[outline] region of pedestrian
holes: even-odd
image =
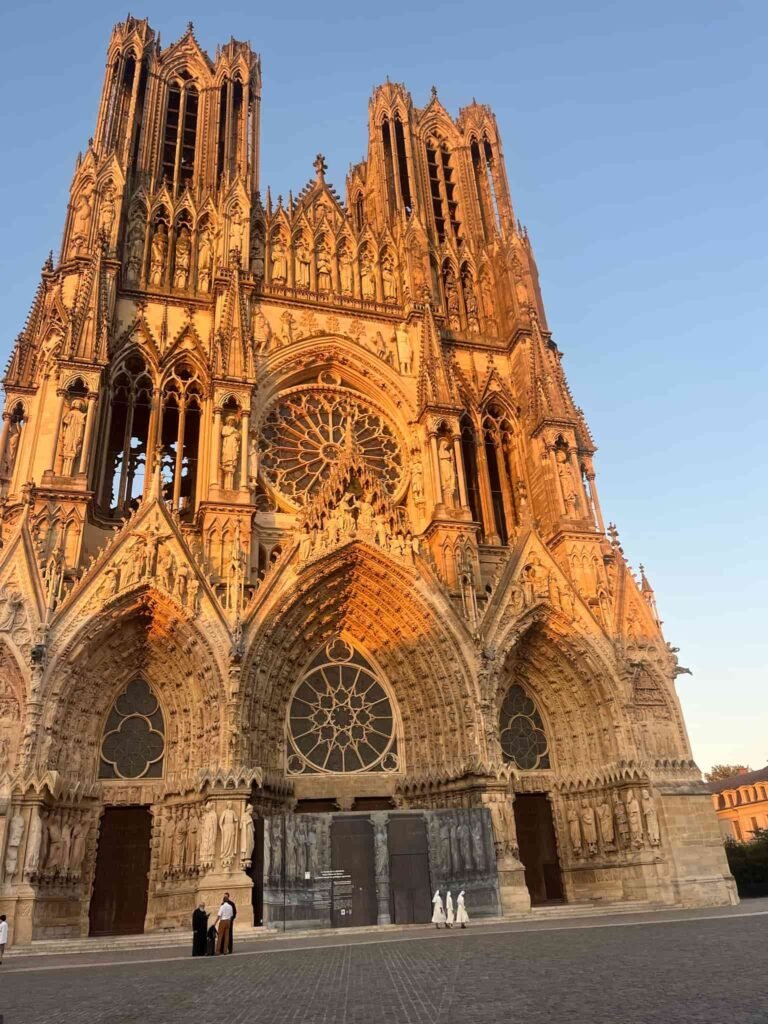
[[[465,901],[464,890],[461,890],[457,899],[457,904],[456,921],[462,929],[466,928],[466,924],[468,923],[469,919],[465,906]]]
[[[448,890],[446,898],[446,903],[445,907],[446,913],[446,928],[450,928],[453,926],[455,919],[454,906],[452,896],[450,890]]]
[[[208,929],[207,934],[207,939],[205,955],[208,956],[214,956],[216,952],[217,929],[216,929],[215,925],[211,925]]]
[[[0,917],[0,964],[2,964],[5,949],[8,939],[8,925],[6,915],[2,914]]]
[[[218,911],[215,926],[217,930],[216,951],[216,955],[229,954],[229,936],[233,915],[232,905],[223,898],[222,903]]]
[[[237,907],[233,900],[230,899],[229,893],[224,893],[224,901],[228,903],[232,907],[233,913],[230,927],[228,943],[228,953],[233,953],[233,945],[234,925],[237,914]]]
[[[432,901],[434,909],[433,912],[432,921],[438,929],[441,924],[445,924],[446,918],[442,900],[439,890],[437,890]]]
[[[193,939],[192,956],[205,956],[206,952],[208,925],[208,914],[205,910],[205,903],[200,903],[193,912],[192,919]]]

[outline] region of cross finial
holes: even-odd
[[[432,85],[431,89],[431,93],[432,99],[436,99],[437,97],[437,89],[435,85]]]
[[[316,172],[318,181],[323,181],[325,173],[327,169],[327,163],[322,153],[318,153],[313,164],[313,166]]]
[[[187,24],[187,33],[189,34],[193,34],[194,32],[194,26],[192,21],[190,20]]]

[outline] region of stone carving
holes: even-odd
[[[263,279],[265,267],[265,256],[264,239],[263,234],[260,228],[255,227],[252,232],[251,257],[251,268],[254,275],[257,279]]]
[[[395,334],[396,346],[400,371],[404,375],[411,375],[413,366],[413,351],[406,322],[404,320],[396,329]]]
[[[650,845],[654,847],[659,846],[660,842],[660,832],[658,818],[654,803],[647,789],[643,789],[641,793],[643,816],[644,814],[646,831]]]
[[[73,471],[74,463],[80,454],[82,447],[85,429],[86,413],[86,403],[79,399],[73,399],[68,410],[63,416],[60,442],[61,472],[63,476],[71,476]]]
[[[99,216],[99,225],[101,230],[109,242],[111,242],[113,229],[116,215],[116,207],[115,188],[109,183],[104,189],[101,196]]]
[[[235,859],[238,827],[238,818],[233,809],[232,801],[228,801],[225,809],[218,820],[221,832],[221,863],[223,868],[230,869]]]
[[[326,247],[323,246],[318,249],[317,256],[317,290],[322,293],[330,292],[332,288],[330,255]]]
[[[604,849],[609,850],[615,849],[615,828],[612,809],[605,795],[604,794],[599,805],[598,803],[597,811],[600,833]]]
[[[8,828],[8,836],[6,849],[5,866],[5,880],[8,882],[12,881],[16,874],[18,863],[19,848],[21,844],[25,829],[25,821],[18,808],[14,813],[10,821]]]
[[[17,618],[25,617],[26,613],[23,607],[23,596],[22,591],[8,588],[4,588],[0,590],[0,632],[11,632],[17,623]]]
[[[166,264],[168,249],[168,239],[167,230],[165,224],[161,222],[157,225],[151,242],[150,265],[150,283],[157,286],[162,284]]]
[[[81,816],[74,824],[72,830],[72,835],[71,850],[69,862],[69,873],[72,880],[76,882],[80,880],[85,854],[88,835],[88,821]]]
[[[566,510],[566,514],[573,517],[577,514],[577,498],[573,480],[573,476],[569,459],[568,454],[565,449],[558,447],[555,452],[556,461],[558,465],[558,474],[564,503]]]
[[[382,261],[382,273],[383,293],[384,301],[388,303],[393,303],[397,301],[397,290],[392,260],[389,255],[385,255]]]
[[[640,805],[632,789],[628,789],[626,796],[626,808],[628,819],[631,843],[634,848],[639,849],[644,845],[642,820]]]
[[[343,245],[339,251],[339,266],[341,290],[343,295],[351,295],[353,291],[353,281],[352,258],[347,247]]]
[[[577,807],[574,803],[568,803],[566,812],[568,827],[569,837],[572,850],[575,856],[580,857],[582,853],[582,839],[579,815]]]
[[[255,827],[252,815],[252,808],[246,805],[241,824],[240,857],[243,866],[250,866],[252,857],[255,839]]]
[[[189,229],[183,225],[176,240],[175,250],[174,273],[174,287],[178,289],[184,289],[187,287],[191,262],[191,242]]]
[[[448,507],[453,508],[455,504],[456,473],[453,449],[450,439],[444,438],[440,440],[439,448],[440,482],[441,486],[442,500]]]
[[[619,794],[615,792],[614,797],[615,818],[622,847],[628,847],[630,840],[630,832],[627,814],[627,810]]]
[[[63,846],[64,840],[61,816],[61,811],[52,809],[47,818],[48,832],[48,851],[45,866],[46,874],[53,875],[62,870],[64,866],[63,855]]]
[[[497,859],[510,855],[517,859],[518,851],[514,813],[508,800],[497,800],[488,805],[490,809],[494,836],[494,842]]]
[[[223,475],[223,488],[231,491],[234,487],[234,477],[239,463],[240,451],[240,430],[236,416],[228,416],[221,431],[221,453],[220,464]]]
[[[202,871],[212,867],[214,863],[216,842],[218,827],[218,818],[215,804],[211,801],[207,806],[202,819],[201,833],[199,851],[199,865]]]
[[[88,240],[93,209],[93,191],[89,188],[84,188],[77,201],[74,212],[72,228],[72,247],[74,254],[78,255],[87,244]]]
[[[211,284],[213,254],[210,229],[206,226],[200,233],[198,243],[197,277],[199,290],[203,292],[209,292]]]
[[[138,284],[144,251],[145,221],[144,209],[140,206],[135,206],[130,217],[126,241],[126,281],[130,284]]]
[[[178,874],[182,873],[185,867],[186,845],[188,823],[185,810],[181,807],[177,812],[172,843],[171,866],[172,873]]]
[[[452,271],[448,270],[445,276],[445,284],[444,282],[446,304],[448,315],[448,323],[451,330],[458,330],[460,327],[460,309],[457,285]]]
[[[596,822],[594,810],[585,797],[582,801],[580,817],[582,834],[589,854],[594,855],[598,850],[598,839]]]
[[[273,239],[271,250],[271,282],[278,284],[285,284],[287,280],[287,265],[286,250],[281,236],[277,235]]]
[[[39,870],[43,828],[43,823],[38,809],[33,806],[30,817],[24,869],[24,877],[28,880],[35,878]]]
[[[360,267],[362,298],[372,300],[376,300],[376,285],[373,264],[367,251],[361,256]]]
[[[296,284],[298,288],[309,289],[310,285],[310,253],[305,240],[302,237],[296,250]]]
[[[270,858],[269,861],[269,877],[272,884],[276,886],[280,884],[281,880],[282,864],[282,832],[280,819],[275,818],[268,819],[269,849]]]

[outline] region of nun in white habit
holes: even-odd
[[[433,908],[432,922],[439,928],[441,924],[445,924],[446,918],[442,900],[439,890],[437,890],[432,900]]]
[[[445,906],[446,916],[446,927],[449,928],[453,926],[455,918],[453,899],[450,890],[447,893]]]
[[[457,900],[456,922],[464,929],[469,920],[468,914],[465,907],[464,891],[462,890],[459,894]]]

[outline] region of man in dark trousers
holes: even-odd
[[[233,951],[233,940],[234,924],[237,913],[237,908],[235,903],[231,900],[228,892],[224,894],[223,901],[232,907],[232,918],[228,938],[228,952],[230,955]]]

